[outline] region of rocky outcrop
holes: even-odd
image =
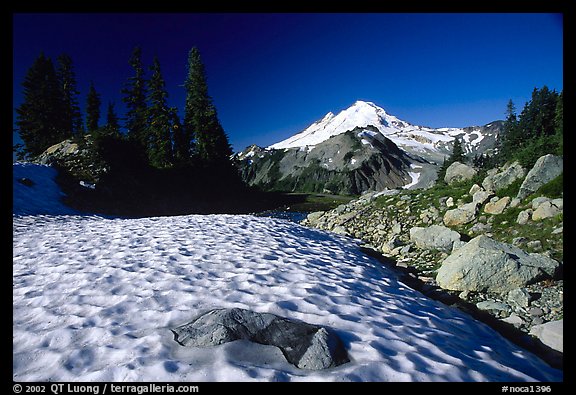
[[[493,174],[489,174],[482,182],[482,187],[487,191],[495,192],[510,185],[515,181],[524,177],[527,171],[517,162],[513,162],[512,164],[506,165],[499,169]]]
[[[487,190],[478,184],[473,184],[465,195],[460,192],[463,188],[454,188],[458,195],[438,195],[438,189],[403,191],[398,189],[366,194],[336,209],[310,215],[305,224],[363,240],[362,248],[389,263],[404,274],[403,281],[427,295],[450,304],[465,302],[478,309],[478,302],[484,309],[481,314],[487,314],[526,333],[535,325],[563,318],[563,282],[562,278],[563,240],[563,216],[555,215],[544,221],[532,219],[532,214],[542,205],[553,205],[562,212],[563,198],[540,197],[527,201],[504,195],[495,196],[495,191]],[[496,281],[498,285],[495,290],[488,286],[482,291],[451,290],[442,288],[436,277],[446,259],[474,245],[464,240],[482,235],[492,240],[493,248],[477,249],[479,255],[470,260],[482,269],[484,258],[496,260],[493,276],[484,274],[485,283]],[[449,229],[454,237],[446,237],[446,243],[434,239],[434,229]],[[489,172],[489,177],[504,172],[507,166]],[[549,271],[547,265],[541,262],[552,263]],[[527,263],[536,258],[537,264]],[[523,279],[515,282],[514,278]]]
[[[444,181],[450,185],[459,182],[465,181],[473,178],[477,173],[475,169],[465,164],[458,162],[453,162],[446,170]]]
[[[549,154],[541,157],[537,160],[532,169],[528,173],[521,186],[517,195],[517,199],[524,199],[531,194],[535,192],[542,186],[557,177],[563,173],[563,158]]]
[[[91,135],[88,134],[77,140],[67,139],[46,149],[42,154],[35,158],[32,162],[47,165],[55,165],[64,169],[71,175],[77,179],[85,181],[91,184],[96,184],[104,174],[109,171],[109,167],[94,147],[94,141]]]
[[[334,136],[312,147],[300,148],[268,149],[252,146],[240,153],[235,155],[234,159],[242,177],[248,184],[271,190],[277,190],[307,192],[325,192],[337,194],[360,194],[370,190],[377,191],[401,187],[414,181],[411,174],[414,170],[411,166],[418,162],[417,169],[421,172],[431,166],[424,162],[419,162],[397,147],[393,142],[371,127],[352,129],[345,133]]]
[[[270,345],[278,347],[289,362],[302,369],[318,370],[338,366],[349,361],[346,349],[338,336],[331,330],[324,327],[282,317],[267,313],[260,313],[245,309],[233,308],[231,309],[216,309],[206,312],[187,324],[171,329],[175,336],[175,341],[184,346],[193,347],[206,347],[215,346],[235,340],[243,339],[266,345]]]
[[[465,245],[457,250],[443,261],[437,275],[436,280],[441,287],[449,290],[466,291],[492,292],[501,294],[537,281],[547,278],[553,278],[559,268],[560,264],[556,261],[543,255],[534,253],[530,254],[514,246],[494,240],[486,236],[482,235],[473,239]]]

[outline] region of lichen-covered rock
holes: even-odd
[[[478,173],[475,169],[469,166],[459,162],[453,162],[446,170],[444,181],[450,185],[454,183],[468,180],[474,177]]]
[[[563,173],[563,158],[549,154],[539,158],[536,162],[531,170],[529,171],[520,188],[517,197],[522,200],[539,189],[542,186]]]
[[[504,211],[508,206],[510,202],[510,197],[506,196],[505,197],[498,199],[496,199],[493,203],[492,201],[486,204],[484,208],[484,212],[489,214],[496,215],[503,213]]]
[[[477,210],[477,204],[473,202],[465,204],[460,207],[450,210],[446,211],[443,218],[443,223],[447,226],[457,226],[472,222],[475,218]]]
[[[444,260],[437,274],[436,280],[441,287],[449,290],[462,291],[491,292],[503,294],[515,289],[548,277],[554,277],[560,265],[557,261],[541,254],[529,254],[517,247],[494,240],[484,235],[480,235],[473,239],[465,245],[454,252]]]
[[[482,187],[487,191],[497,192],[497,191],[510,185],[516,180],[525,177],[526,171],[518,162],[514,162],[511,164],[503,168],[498,172],[494,174],[488,176],[484,179],[482,183]]]
[[[532,220],[537,221],[544,219],[553,217],[563,212],[563,199],[555,199],[551,201],[546,201],[540,204],[537,208],[532,214]]]
[[[460,234],[444,226],[438,225],[434,225],[425,228],[423,227],[412,227],[409,232],[410,234],[410,241],[414,242],[418,248],[425,248],[434,249],[447,252],[451,252],[453,247],[454,242],[460,240]]]

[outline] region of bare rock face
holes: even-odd
[[[260,313],[245,309],[234,308],[230,309],[215,309],[201,315],[189,323],[172,329],[175,336],[175,341],[184,346],[193,347],[210,347],[236,340],[243,339],[266,345],[272,345],[278,347],[288,361],[297,367],[303,369],[319,370],[337,366],[349,362],[348,354],[340,338],[328,328],[282,317],[269,313]]]

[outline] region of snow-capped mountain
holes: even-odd
[[[357,194],[370,190],[381,190],[385,188],[417,188],[430,186],[435,180],[438,167],[451,152],[455,140],[459,139],[465,152],[471,156],[488,152],[494,148],[503,121],[496,121],[484,126],[460,128],[434,128],[413,125],[387,113],[384,109],[371,102],[357,101],[350,107],[335,115],[331,112],[298,134],[265,148],[251,146],[235,155],[236,162],[245,181],[265,188],[305,192],[318,192],[329,191],[334,193]]]
[[[441,163],[445,156],[450,154],[455,138],[459,138],[466,153],[483,152],[493,147],[502,123],[497,121],[487,125],[463,128],[433,128],[414,125],[389,114],[382,108],[371,102],[357,101],[351,106],[335,115],[331,112],[301,132],[289,138],[267,147],[271,149],[278,149],[310,147],[325,141],[332,137],[346,132],[356,127],[373,126],[383,135],[392,141],[400,148],[411,154],[415,154],[435,163]]]

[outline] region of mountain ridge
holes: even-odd
[[[264,148],[252,145],[233,156],[245,182],[267,189],[306,192],[322,192],[326,190],[334,193],[359,194],[370,190],[386,188],[418,188],[431,186],[435,179],[438,168],[450,154],[455,140],[459,139],[466,154],[475,155],[493,152],[503,121],[495,121],[483,126],[474,126],[462,128],[433,128],[414,125],[390,114],[374,103],[358,100],[351,106],[335,114],[331,112],[293,136]],[[304,176],[315,181],[304,184],[293,180]],[[327,169],[334,173],[332,178],[326,173]],[[324,181],[330,188],[320,186]],[[344,142],[341,136],[349,133]],[[372,144],[377,140],[378,149]]]
[[[448,127],[434,128],[416,125],[390,114],[383,108],[370,101],[357,100],[353,105],[341,111],[336,116],[331,111],[302,131],[284,140],[268,146],[269,149],[299,148],[300,147],[317,145],[335,135],[343,133],[355,127],[374,126],[385,136],[402,148],[411,153],[415,152],[419,155],[436,163],[441,163],[443,158],[449,154],[455,137],[461,138],[465,152],[470,153],[476,152],[475,145],[480,144],[484,138],[491,137],[493,141],[497,136],[497,132],[489,128],[502,122],[497,120],[482,126],[472,126],[460,128],[454,127]]]

